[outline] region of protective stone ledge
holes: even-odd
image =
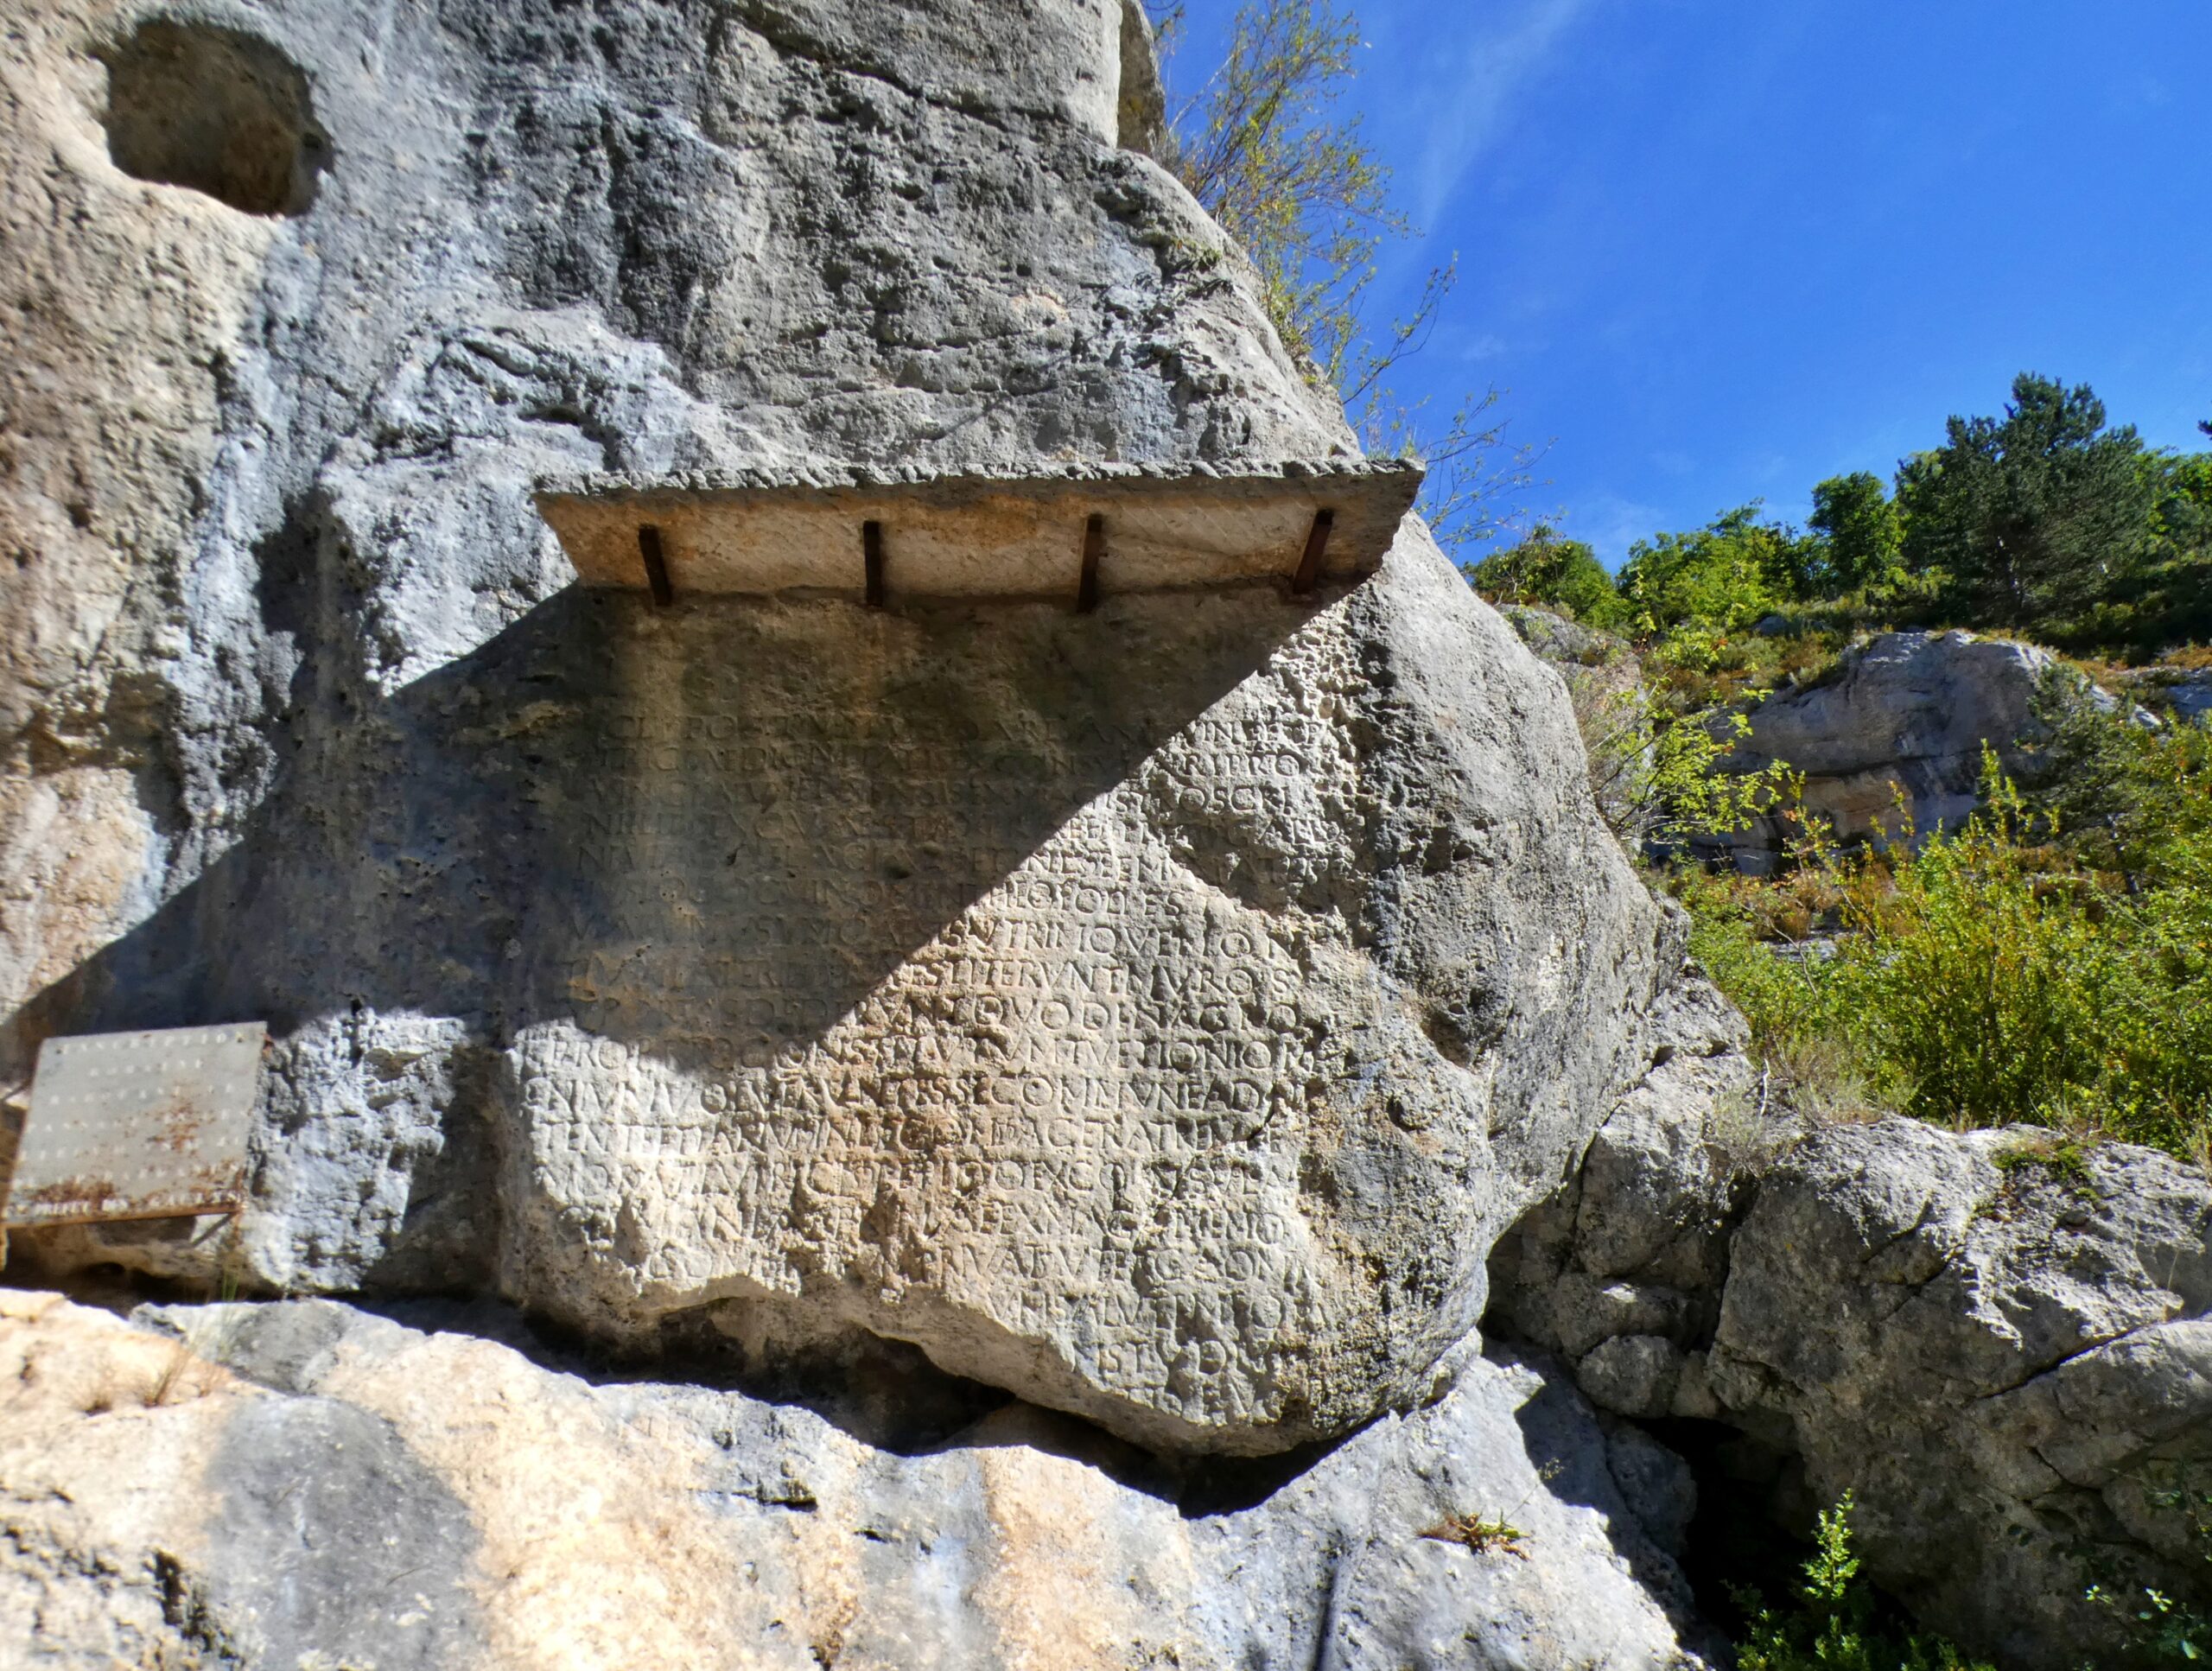
[[[537,483],[537,502],[587,586],[728,594],[830,593],[884,600],[894,596],[1096,599],[1098,595],[1281,580],[1295,586],[1361,578],[1378,567],[1424,478],[1417,461],[1289,461],[1263,470],[1229,473],[1202,465],[1088,464],[1002,476],[858,471],[546,477]]]

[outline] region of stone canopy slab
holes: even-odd
[[[836,476],[609,475],[541,479],[536,500],[586,585],[726,594],[989,598],[1076,598],[1280,580],[1301,586],[1363,577],[1378,567],[1424,478],[1416,461],[1332,460],[1289,462],[1256,472],[1217,473],[1204,466],[1090,465],[1012,475],[899,476],[854,471]]]

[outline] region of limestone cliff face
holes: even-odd
[[[383,6],[360,16],[312,3],[225,9],[193,29],[138,25],[137,8],[93,3],[7,8],[4,428],[9,776],[5,999],[20,1004],[185,886],[235,841],[315,726],[366,708],[507,628],[565,583],[565,569],[524,494],[537,470],[893,460],[978,467],[1039,455],[1162,459],[1322,454],[1346,443],[1340,419],[1315,403],[1262,327],[1245,270],[1184,193],[1141,155],[1116,146],[1122,17],[1115,0],[1006,5],[982,29],[967,5]],[[207,104],[255,68],[271,84],[221,132],[164,124],[159,111]],[[264,213],[255,180],[276,165],[308,170],[311,196]]]
[[[251,1280],[294,1291],[480,1291],[647,1353],[674,1318],[709,1319],[762,1362],[861,1330],[1161,1450],[1267,1452],[1335,1434],[1423,1394],[1483,1308],[1488,1245],[1560,1176],[1624,1079],[1668,950],[1659,917],[1595,818],[1564,701],[1410,523],[1378,578],[1294,600],[1279,586],[1107,600],[1103,608],[680,597],[672,608],[580,588],[530,498],[540,476],[876,467],[989,473],[1095,460],[1232,469],[1349,454],[1349,434],[1280,351],[1242,257],[1146,154],[1158,106],[1145,40],[1111,0],[525,6],[461,3],[351,15],[302,2],[142,22],[120,8],[11,8],[10,518],[8,1050],[17,1071],[51,1032],[266,1017],[276,1039],[241,1239]],[[160,1225],[48,1234],[27,1251],[55,1272],[100,1261],[182,1276],[211,1269],[208,1238]]]

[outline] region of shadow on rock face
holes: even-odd
[[[1512,1347],[1497,1347],[1491,1354],[1497,1363],[1525,1363],[1546,1372],[1530,1396],[1515,1406],[1514,1414],[1530,1465],[1551,1496],[1564,1503],[1592,1509],[1606,1517],[1612,1552],[1641,1585],[1686,1629],[1692,1629],[1700,1609],[1679,1563],[1698,1505],[1697,1485],[1682,1458],[1651,1439],[1636,1424],[1599,1417],[1551,1361],[1534,1354],[1525,1359]]]
[[[570,588],[474,651],[372,706],[329,649],[300,673],[288,775],[237,845],[151,918],[26,1007],[18,1036],[267,1018],[276,1039],[365,1016],[444,1018],[466,1032],[443,1118],[449,1168],[467,1166],[472,1128],[520,1093],[499,1053],[531,1028],[552,1028],[613,1080],[637,1061],[706,1078],[770,1071],[823,1036],[1089,804],[1252,672],[1311,613],[1271,592],[1110,600],[1093,615],[1025,603],[868,611],[848,602],[690,598],[658,611],[642,595]],[[288,1103],[318,1100],[305,1083],[273,1089],[280,1130]],[[1074,914],[1084,877],[1067,876],[1053,911]],[[1022,947],[952,947],[980,962]],[[629,1110],[575,1111],[615,1125]],[[369,1065],[396,1083],[407,1064]]]
[[[245,838],[153,918],[35,1001],[45,1028],[149,1027],[264,1015],[282,1032],[314,1016],[363,1008],[467,1018],[495,1040],[554,1018],[680,1065],[759,1064],[824,1031],[1035,850],[1058,826],[1241,681],[1305,616],[1272,596],[1174,600],[1186,623],[1164,631],[1159,600],[1125,600],[1082,619],[1042,605],[982,606],[902,614],[833,603],[695,599],[655,612],[641,595],[571,589],[344,729],[312,739]]]
[[[402,1671],[436,1671],[467,1658],[483,1634],[470,1581],[478,1541],[468,1509],[385,1420],[334,1399],[245,1402],[226,1425],[210,1481],[220,1496],[207,1532],[211,1559],[188,1575],[173,1559],[156,1557],[165,1608],[181,1620],[207,1614],[232,1627],[205,1642],[265,1664],[361,1663]],[[260,1640],[232,1641],[232,1629]]]
[[[307,76],[280,49],[252,35],[200,23],[153,20],[106,54],[110,93],[104,118],[113,162],[124,172],[153,182],[191,187],[250,214],[289,216],[312,206],[319,175],[329,158],[329,140],[315,118]]]

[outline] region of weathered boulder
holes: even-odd
[[[2142,669],[2126,678],[2130,696],[2145,703],[2152,712],[2168,715],[2183,724],[2212,725],[2212,668],[2160,665]]]
[[[1985,744],[2015,775],[2033,769],[2026,748],[2048,733],[2034,711],[2037,693],[2057,664],[2049,651],[2030,645],[1954,631],[1885,632],[1847,651],[1833,669],[1808,685],[1773,695],[1750,712],[1750,731],[1721,762],[1729,770],[1751,773],[1780,761],[1804,775],[1803,810],[1828,823],[1840,840],[1892,839],[1909,823],[1920,836],[1963,824],[1978,803]],[[1780,852],[1795,831],[1777,817],[1766,817],[1734,836],[1700,840],[1700,849],[1730,850],[1758,867],[1759,855]]]
[[[527,497],[537,472],[884,462],[968,470],[1039,458],[1262,460],[1351,450],[1341,414],[1310,391],[1268,330],[1249,267],[1168,175],[1116,139],[1153,143],[1155,71],[1126,0],[1006,0],[988,20],[962,0],[917,0],[893,8],[631,0],[565,7],[489,3],[396,11],[372,29],[315,3],[238,4],[216,22],[156,21],[112,0],[10,1],[0,82],[0,219],[7,238],[0,407],[10,468],[0,498],[0,1004],[11,1011],[169,899],[239,840],[275,785],[341,718],[358,729],[391,692],[491,640],[568,582],[566,566]]]
[[[896,1668],[1363,1668],[1697,1667],[1678,1634],[1682,1581],[1630,1509],[1615,1472],[1678,1530],[1681,1493],[1664,1453],[1631,1434],[1613,1452],[1591,1411],[1537,1366],[1503,1354],[1473,1360],[1439,1403],[1369,1428],[1288,1480],[1166,1471],[1069,1419],[1010,1402],[945,1439],[893,1450],[806,1408],[695,1387],[587,1383],[481,1337],[420,1331],[327,1301],[160,1310],[142,1327],[44,1295],[0,1292],[0,1636],[54,1668],[342,1665],[449,1671],[477,1667]],[[1517,1536],[1481,1550],[1430,1534],[1459,1515],[1510,1521]]]
[[[7,1067],[51,1032],[265,1017],[275,1041],[239,1234],[156,1223],[23,1236],[17,1257],[303,1291],[486,1291],[645,1354],[675,1318],[708,1312],[741,1341],[791,1344],[864,1331],[1161,1450],[1285,1450],[1417,1398],[1483,1308],[1490,1242],[1566,1168],[1627,1071],[1669,932],[1593,812],[1567,703],[1414,523],[1367,585],[1114,595],[1084,616],[1054,605],[680,595],[671,607],[575,586],[530,495],[546,473],[1013,470],[1053,460],[1244,472],[1351,450],[1341,415],[1306,385],[1266,325],[1250,270],[1168,175],[1122,139],[1122,78],[1149,73],[1105,0],[864,7],[634,3],[574,9],[466,3],[395,15],[373,42],[322,8],[270,6],[147,35],[118,10],[25,7],[13,127],[27,340],[7,410],[25,559],[4,576],[24,665],[15,680],[19,873]],[[195,127],[149,118],[142,85],[181,98],[206,76],[272,103],[252,181],[224,175]],[[146,387],[169,390],[168,452],[129,416]],[[105,853],[82,890],[48,872]]]
[[[1642,663],[1626,639],[1535,606],[1505,603],[1498,610],[1529,649],[1563,679],[1585,748],[1593,793],[1610,826],[1625,840],[1632,841],[1648,829],[1651,816],[1649,778],[1655,758],[1650,696],[1643,686]]]
[[[2212,725],[2212,672],[2197,670],[2186,677],[2174,680],[2163,687],[2160,693],[2166,703],[2177,715],[2190,724]]]
[[[1920,1615],[2021,1667],[2071,1667],[2109,1642],[2110,1617],[2082,1599],[2099,1579],[2126,1596],[2145,1583],[2202,1605],[2212,1600],[2203,1554],[2190,1532],[2197,1496],[2212,1482],[2212,1191],[2193,1170],[2155,1152],[2114,1144],[2078,1150],[2018,1130],[1953,1135],[1902,1120],[1818,1132],[1765,1175],[1735,1241],[1710,1357],[1710,1386],[1725,1408],[1785,1417],[1816,1496],[1853,1491],[1860,1504],[1868,1569]]]
[[[1594,1135],[1576,1171],[1559,1191],[1529,1212],[1493,1251],[1491,1325],[1510,1337],[1560,1353],[1575,1367],[1584,1391],[1604,1407],[1638,1418],[1713,1415],[1703,1389],[1703,1350],[1711,1338],[1728,1268],[1729,1238],[1743,1201],[1746,1165],[1757,1161],[1775,1136],[1754,1102],[1756,1078],[1741,1019],[1704,977],[1688,973],[1669,988],[1653,1011],[1649,1064]]]
[[[2145,1584],[2201,1607],[2212,1605],[2196,1509],[2212,1483],[2212,1192],[2200,1174],[2161,1153],[2118,1144],[2081,1147],[2028,1129],[1952,1134],[1904,1120],[1803,1129],[1726,1111],[1718,1121],[1653,1117],[1649,1099],[1632,1098],[1598,1135],[1579,1178],[1500,1245],[1492,1322],[1503,1333],[1566,1353],[1593,1401],[1630,1415],[1726,1421],[1772,1464],[1742,1511],[1795,1519],[1852,1492],[1866,1570],[1928,1623],[2005,1664],[2059,1670],[2114,1651],[2114,1616],[2085,1598],[2093,1582],[2127,1598]]]
[[[1420,1395],[1430,1366],[1480,1315],[1489,1242],[1556,1178],[1607,1100],[1658,959],[1658,916],[1602,831],[1576,773],[1571,724],[1546,682],[1425,543],[1406,545],[1376,581],[1308,618],[1253,599],[1114,600],[1083,622],[1046,607],[870,617],[852,606],[582,601],[408,694],[385,741],[398,809],[317,842],[283,795],[267,830],[102,963],[115,1018],[207,1001],[289,1020],[244,1250],[269,1281],[349,1287],[391,1259],[404,1287],[431,1255],[361,1180],[386,1180],[388,1145],[490,1128],[497,1188],[421,1225],[520,1303],[604,1337],[647,1342],[671,1313],[713,1305],[734,1330],[856,1327],[919,1344],[944,1367],[1087,1415],[1160,1448],[1286,1449]],[[46,1254],[187,1273],[205,1250],[129,1229],[48,1236]],[[438,851],[441,872],[400,885],[380,852]],[[329,1058],[358,1051],[371,1115]],[[1296,628],[1255,668],[1252,635]]]

